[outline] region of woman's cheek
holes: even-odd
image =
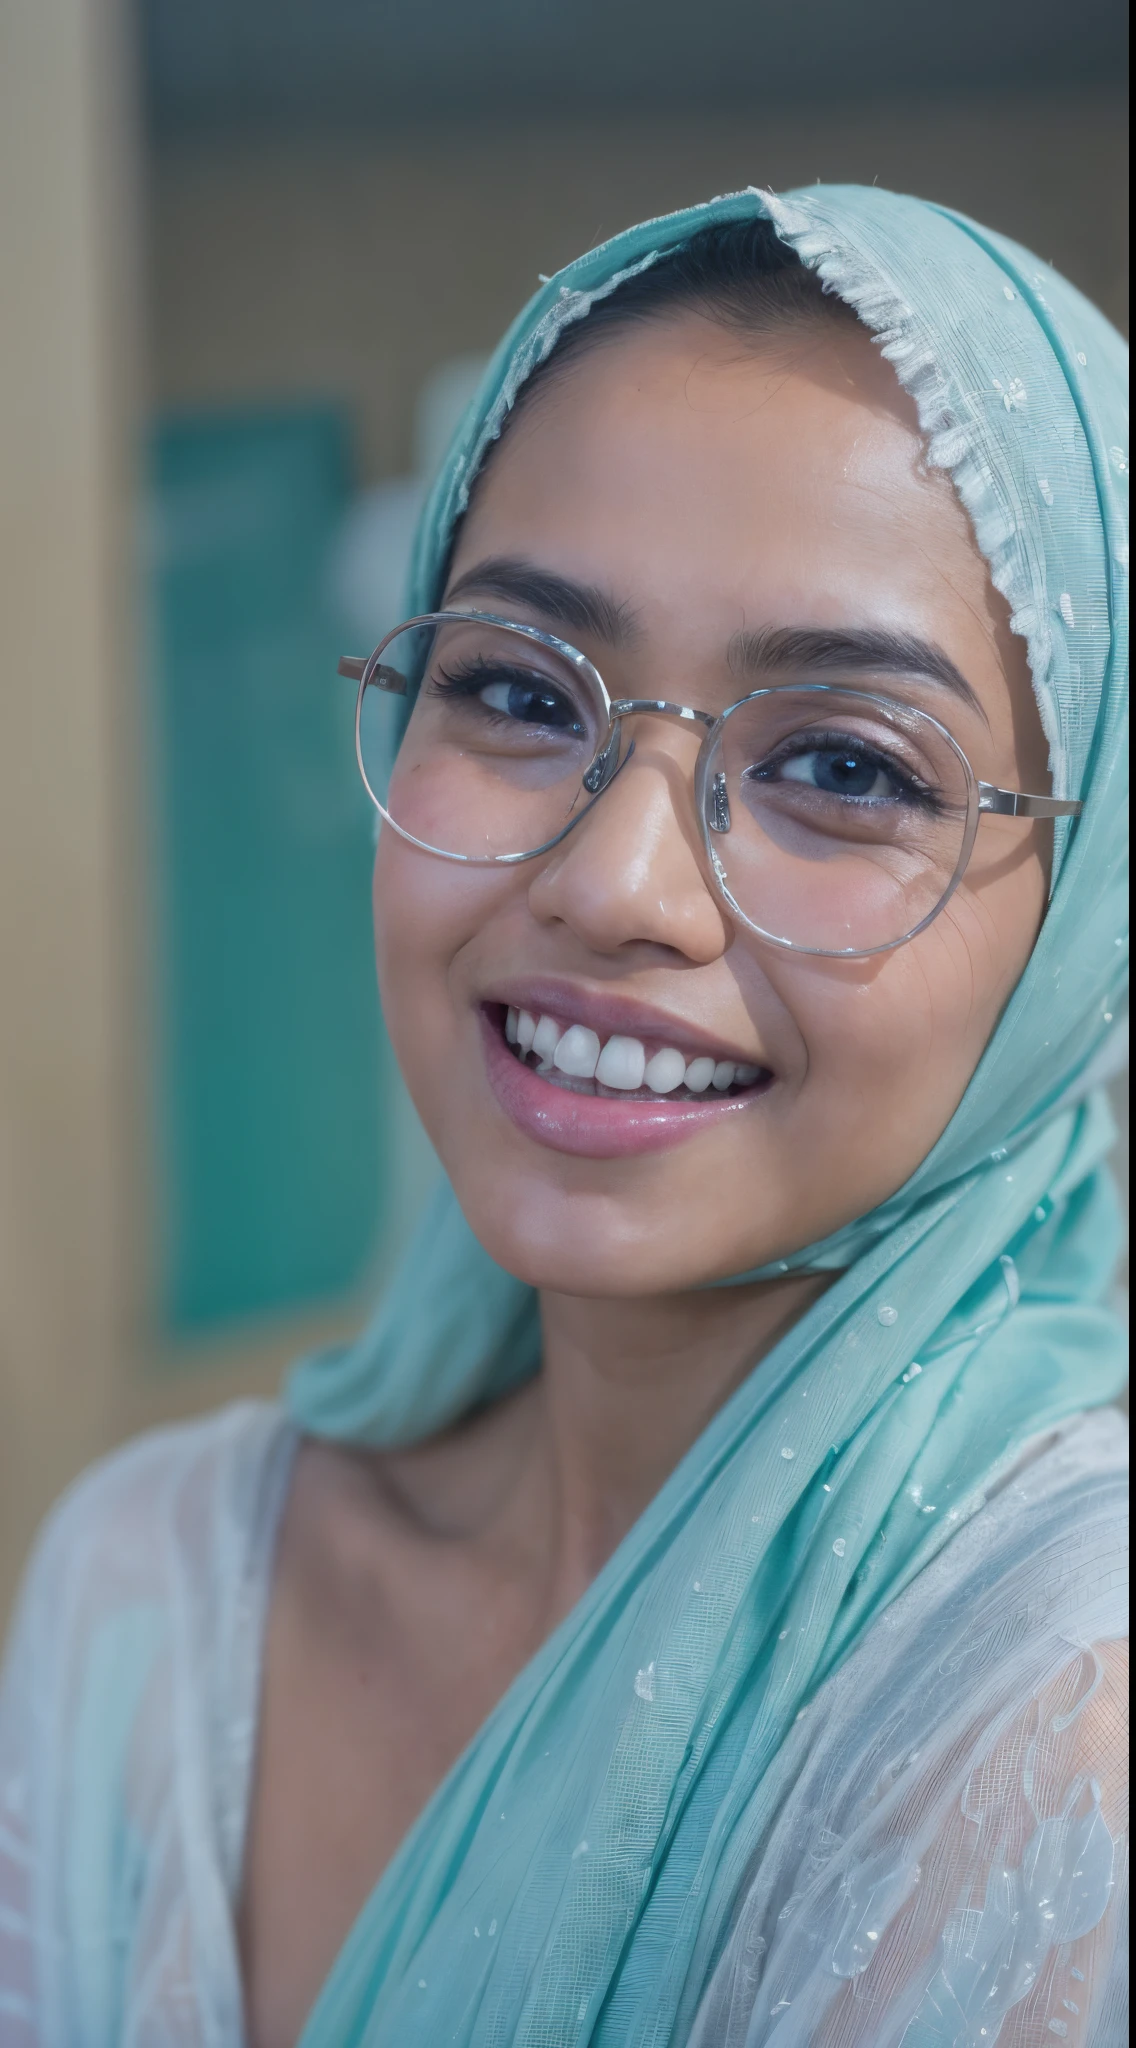
[[[388,831],[381,834],[373,874],[373,906],[377,973],[383,1014],[398,1061],[414,1091],[418,1064],[436,1057],[445,1036],[447,967],[452,951],[443,915],[444,905],[430,879],[420,873],[427,859]]]
[[[972,992],[966,970],[940,946],[929,950],[922,959],[911,945],[888,956],[868,979],[826,991],[826,1000],[813,1002],[812,1016],[799,1019],[810,1057],[803,1091],[812,1095],[831,1129],[864,1141],[861,1157],[888,1172],[888,1154],[896,1145],[904,1156],[895,1166],[906,1167],[908,1154],[937,1137],[961,1097],[982,1045],[969,1043],[974,1024]]]
[[[998,949],[985,916],[975,914],[977,906],[960,905],[956,918],[942,918],[922,936],[883,958],[879,972],[815,1017],[810,1031],[810,1077],[822,1086],[835,1119],[869,1139],[877,1155],[892,1155],[892,1181],[898,1187],[935,1143],[956,1111],[1019,972],[1009,948]]]
[[[436,1127],[463,1092],[468,1092],[471,997],[467,989],[468,969],[486,932],[492,928],[502,894],[517,887],[511,875],[464,869],[416,850],[389,830],[381,834],[373,872],[373,905],[378,983],[384,1019],[399,1066],[413,1101],[436,1143]]]

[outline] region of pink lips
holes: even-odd
[[[534,1140],[562,1152],[598,1159],[626,1157],[662,1150],[725,1118],[745,1113],[768,1082],[735,1096],[708,1100],[628,1100],[578,1093],[557,1086],[517,1059],[506,1043],[494,1012],[483,1009],[480,1014],[489,1077],[495,1096],[513,1123]]]

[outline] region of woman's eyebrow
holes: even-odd
[[[912,680],[927,680],[950,690],[985,718],[984,708],[971,685],[942,649],[916,635],[875,629],[770,627],[738,632],[730,642],[728,655],[731,672],[742,678],[780,674],[788,670],[861,675],[901,675]]]
[[[984,709],[970,683],[940,647],[916,635],[877,629],[786,627],[766,627],[735,633],[727,651],[731,672],[743,679],[794,672],[897,676],[934,683],[951,691],[985,719]],[[492,557],[472,566],[449,587],[445,600],[447,606],[470,591],[525,605],[552,624],[588,633],[612,647],[626,646],[641,635],[634,610],[595,585],[578,582],[516,557]]]
[[[617,601],[597,586],[576,582],[515,557],[488,558],[469,569],[448,588],[445,605],[473,590],[528,606],[550,622],[593,635],[611,647],[626,645],[639,634],[632,608]]]

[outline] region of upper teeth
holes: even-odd
[[[759,1078],[759,1066],[700,1055],[690,1060],[676,1048],[664,1047],[648,1057],[644,1044],[634,1036],[614,1035],[603,1044],[594,1029],[578,1024],[564,1025],[553,1016],[510,1007],[507,1012],[505,1028],[507,1040],[525,1052],[531,1050],[542,1060],[545,1072],[553,1067],[571,1078],[594,1079],[608,1088],[632,1091],[644,1086],[663,1096],[682,1086],[697,1094],[711,1087],[722,1092],[735,1085],[750,1086]]]

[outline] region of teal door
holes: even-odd
[[[353,692],[334,674],[340,639],[327,594],[327,555],[350,494],[344,421],[326,407],[179,416],[159,425],[152,445],[153,828],[159,1047],[156,1114],[161,1195],[162,1315],[170,1331],[188,1334],[341,1296],[361,1278],[379,1234],[382,1185],[381,1042],[369,912],[371,817],[353,762]]]

